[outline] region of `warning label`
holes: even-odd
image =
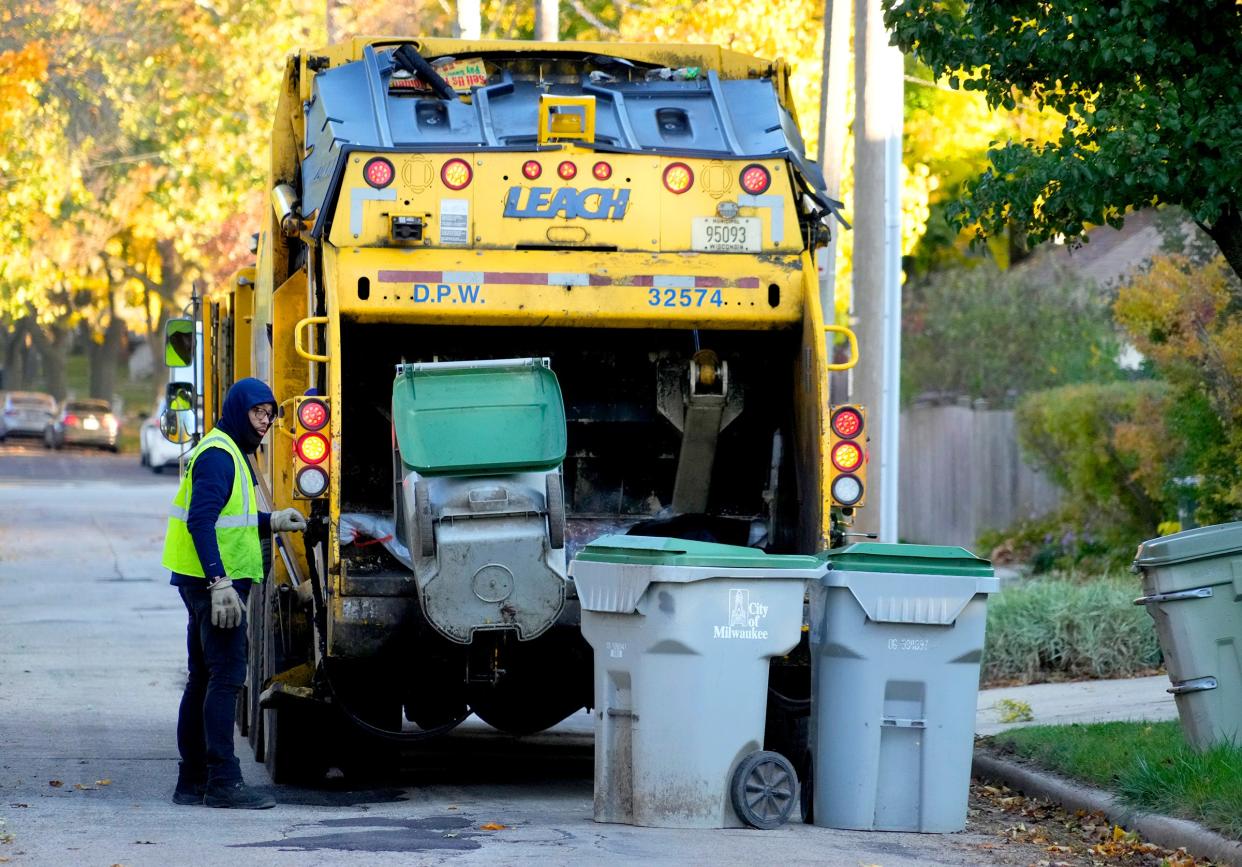
[[[728,593],[727,624],[713,627],[713,637],[722,639],[765,640],[769,635],[769,630],[762,628],[768,614],[768,606],[756,600],[752,600],[750,590],[742,589],[730,589]]]
[[[469,225],[469,201],[464,199],[441,199],[440,204],[440,245],[464,245],[468,243]]]

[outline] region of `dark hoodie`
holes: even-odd
[[[215,523],[232,493],[234,470],[232,458],[224,449],[212,448],[204,451],[195,458],[192,473],[192,493],[187,525],[206,578],[222,576],[224,572],[215,533]],[[230,437],[244,454],[253,454],[262,440],[249,420],[249,409],[261,404],[276,404],[274,396],[266,384],[256,378],[245,378],[233,384],[226,395],[216,428]],[[177,586],[202,586],[203,579],[174,572],[170,583]],[[258,531],[261,538],[270,533],[270,513],[260,511]],[[252,485],[257,482],[250,467]],[[237,586],[250,583],[239,581]],[[244,594],[247,587],[239,587]]]

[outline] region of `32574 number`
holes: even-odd
[[[648,306],[663,307],[701,307],[707,305],[718,307],[724,307],[724,301],[720,290],[697,289],[651,288],[648,292]]]

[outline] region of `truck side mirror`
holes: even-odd
[[[184,318],[168,319],[165,325],[165,363],[168,368],[182,368],[192,366],[194,362],[195,338],[195,325],[192,319]]]
[[[195,408],[195,392],[192,384],[184,382],[171,382],[166,385],[165,400],[166,408],[161,416],[160,423],[161,435],[170,442],[181,444],[189,442],[193,437],[197,426]]]

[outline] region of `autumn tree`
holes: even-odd
[[[1242,100],[1242,6],[1231,0],[1179,4],[1148,0],[1113,3],[1053,0],[1036,3],[965,3],[940,0],[883,0],[886,21],[899,44],[956,87],[983,93],[992,108],[1011,108],[1025,96],[1066,116],[1060,136],[1054,141],[1011,140],[989,151],[990,167],[974,180],[951,216],[961,224],[976,223],[981,237],[999,233],[1015,222],[1033,243],[1061,235],[1081,239],[1090,223],[1120,226],[1127,210],[1166,204],[1181,205],[1215,241],[1235,273],[1242,274],[1242,140],[1235,130]]]

